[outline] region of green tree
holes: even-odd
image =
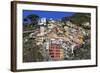
[[[70,18],[71,21],[76,24],[81,24],[85,22],[90,22],[90,13],[77,13],[72,16]]]
[[[36,25],[38,23],[39,17],[39,16],[35,14],[31,14],[26,17],[29,19],[30,19],[32,25]]]

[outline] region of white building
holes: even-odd
[[[46,18],[41,18],[38,23],[38,25],[46,25]]]

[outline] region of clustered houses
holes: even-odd
[[[48,24],[46,24],[46,18],[41,18],[41,19],[38,24],[40,26],[39,31],[39,32],[33,36],[33,39],[35,35],[36,43],[36,45],[41,45],[40,51],[43,57],[44,57],[44,61],[47,60],[45,61],[50,60],[60,60],[69,59],[73,57],[74,55],[74,50],[75,48],[81,46],[79,45],[84,44],[84,37],[83,37],[86,33],[83,28],[80,27],[76,25],[71,23],[70,21],[66,22],[66,24],[63,28],[60,23],[58,23],[52,19],[50,19]],[[32,35],[31,33],[31,37],[32,39]]]

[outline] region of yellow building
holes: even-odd
[[[64,49],[60,49],[60,59],[63,60],[64,58]]]

